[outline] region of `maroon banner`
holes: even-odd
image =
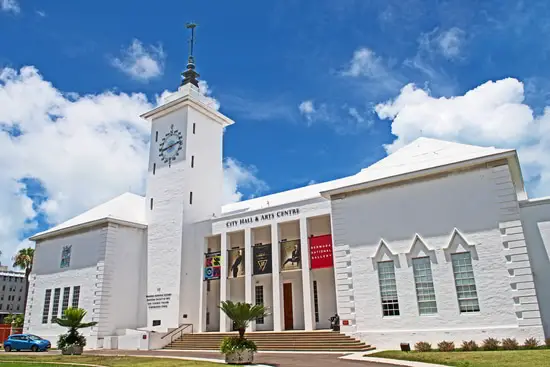
[[[311,269],[316,269],[333,267],[332,235],[324,235],[309,238],[309,243],[310,257]]]

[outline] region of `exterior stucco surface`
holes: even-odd
[[[453,339],[457,342],[468,338],[480,340],[488,336],[524,338],[530,336],[542,337],[539,309],[533,310],[535,318],[531,324],[520,327],[506,256],[527,256],[520,253],[508,255],[509,251],[503,247],[500,225],[500,207],[492,168],[486,168],[387,188],[334,200],[332,204],[333,232],[335,250],[342,252],[352,276],[338,277],[340,267],[337,262],[337,284],[340,316],[352,320],[347,331],[380,347],[396,347],[399,341],[415,342],[419,341],[438,342],[445,339]],[[450,253],[472,251],[474,273],[481,312],[459,313]],[[438,312],[429,316],[419,316],[411,257],[426,256],[430,254]],[[377,261],[394,260],[400,312],[400,316],[383,316],[381,303],[377,269]],[[450,243],[455,227],[464,238]],[[416,233],[420,236],[427,248],[413,244]],[[382,239],[387,245],[390,255],[378,250]]]

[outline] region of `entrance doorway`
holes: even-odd
[[[284,326],[285,330],[292,330],[294,322],[293,317],[293,310],[292,287],[292,283],[283,283],[283,290],[284,312]]]

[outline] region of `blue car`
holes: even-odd
[[[47,340],[31,334],[15,334],[9,336],[7,340],[4,343],[4,350],[7,352],[13,351],[30,350],[33,352],[43,351],[47,351],[51,347],[51,343]]]

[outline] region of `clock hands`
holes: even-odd
[[[175,146],[176,145],[181,144],[179,143],[181,142],[177,141],[175,142],[163,149],[161,150],[164,151],[165,151]]]

